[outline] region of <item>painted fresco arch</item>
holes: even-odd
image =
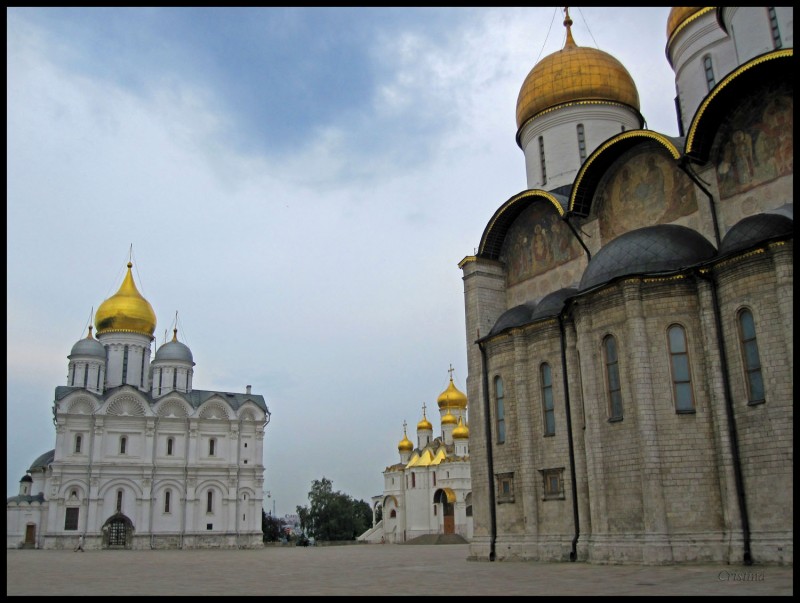
[[[582,165],[575,179],[568,203],[569,213],[584,217],[588,216],[592,208],[592,202],[598,187],[612,165],[627,152],[641,145],[654,143],[662,148],[677,162],[683,154],[683,139],[674,138],[649,130],[631,130],[619,134],[609,139],[594,151]]]
[[[756,88],[775,82],[788,82],[793,86],[794,69],[793,48],[766,53],[755,58],[742,65],[721,80],[708,95],[697,110],[687,133],[685,153],[686,159],[703,165],[709,161],[715,138],[724,118],[740,103],[741,97]]]
[[[497,210],[490,220],[481,238],[478,255],[481,257],[495,260],[499,259],[506,236],[516,218],[526,209],[535,203],[546,203],[552,205],[560,219],[565,215],[565,208],[566,199],[559,195],[538,189],[529,189],[511,197]]]

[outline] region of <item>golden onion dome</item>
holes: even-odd
[[[679,27],[681,25],[688,19],[703,9],[703,7],[672,7],[667,20],[667,40],[669,40]]]
[[[465,409],[467,405],[467,396],[456,388],[451,376],[449,384],[447,389],[439,395],[437,402],[439,409],[448,408]]]
[[[460,416],[459,418],[457,427],[453,431],[451,436],[455,439],[468,439],[469,435],[469,430],[467,426],[463,422],[462,418]]]
[[[457,425],[457,418],[451,413],[449,409],[448,409],[446,414],[442,417],[441,421],[442,425]]]
[[[519,93],[516,110],[516,119],[518,129],[531,118],[545,110],[566,103],[580,101],[594,101],[619,103],[632,107],[638,112],[640,108],[638,92],[630,74],[620,62],[609,54],[597,49],[577,46],[571,34],[572,21],[567,12],[564,23],[567,30],[567,38],[563,49],[547,56],[534,66],[525,79]]]
[[[102,302],[95,315],[95,322],[98,336],[107,332],[124,331],[144,334],[152,337],[156,326],[156,315],[150,303],[138,292],[131,273],[132,264],[130,261],[127,265],[127,273],[117,293]]]
[[[417,425],[417,431],[426,430],[432,430],[433,426],[427,418],[425,413],[424,406],[423,408],[423,417]]]
[[[412,451],[414,447],[412,442],[408,439],[404,429],[404,434],[403,439],[399,442],[398,447],[398,452],[408,452]]]

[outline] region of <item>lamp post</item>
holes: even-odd
[[[267,498],[272,500],[272,506],[271,517],[275,517],[276,513],[275,509],[276,505],[276,503],[275,499],[272,499],[271,495],[271,491],[265,491]],[[269,513],[271,511],[267,510],[268,514]]]

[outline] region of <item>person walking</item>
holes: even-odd
[[[84,543],[84,536],[82,533],[79,537],[78,543],[75,549],[74,548],[74,552],[80,551],[81,552],[85,552],[83,547]]]

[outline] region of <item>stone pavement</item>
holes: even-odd
[[[793,566],[646,566],[592,565],[578,562],[551,563],[467,561],[468,545],[397,545],[359,544],[347,546],[297,547],[268,547],[257,550],[195,550],[97,551],[7,550],[7,596],[73,596],[77,595],[146,596],[186,595],[202,596],[327,595],[551,595],[776,596],[793,596]]]

